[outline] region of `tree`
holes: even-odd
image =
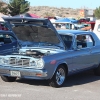
[[[99,7],[95,9],[94,14],[95,17],[99,19],[100,19],[100,5]]]
[[[29,11],[29,9],[30,3],[28,1],[22,0],[9,0],[8,7],[8,11],[11,16],[12,16],[25,13],[25,12]]]
[[[4,14],[7,14],[8,10],[7,12],[7,8],[6,3],[5,3],[1,1],[0,2],[0,12]]]

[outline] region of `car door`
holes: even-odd
[[[82,69],[88,68],[93,65],[90,65],[94,62],[92,62],[93,60],[91,58],[91,50],[89,46],[91,46],[92,49],[93,43],[93,42],[91,38],[90,39],[92,44],[91,45],[87,43],[87,39],[86,41],[88,35],[80,35],[76,36],[76,37],[80,36],[79,40],[78,38],[76,38],[76,42],[75,42],[77,49],[74,50],[73,59],[73,67],[75,71]]]
[[[18,44],[17,39],[12,35],[7,33],[5,34],[0,34],[0,55],[6,54],[10,54],[14,52],[17,52],[18,48]]]

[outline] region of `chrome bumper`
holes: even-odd
[[[24,78],[33,79],[48,79],[47,76],[48,78],[47,71],[45,70],[31,69],[17,68],[8,67],[6,66],[7,67],[0,66],[0,75],[2,75],[14,77]],[[11,75],[11,72],[19,72],[20,73],[20,77],[19,75],[17,76],[18,75],[15,76]]]

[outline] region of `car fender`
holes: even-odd
[[[63,65],[67,65],[65,66],[68,71],[67,62],[62,60],[63,61],[60,61],[56,63],[54,71],[50,79],[52,78],[55,73],[56,69],[60,66],[59,65],[65,64]]]

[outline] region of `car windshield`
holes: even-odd
[[[71,35],[64,34],[66,35],[60,34],[61,37],[64,42],[65,45],[67,49],[70,49],[72,45],[73,36]]]

